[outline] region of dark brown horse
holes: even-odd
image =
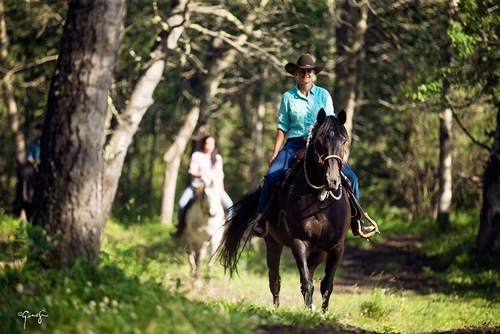
[[[13,204],[14,208],[14,215],[20,215],[22,210],[25,210],[26,218],[29,222],[34,211],[33,199],[34,195],[35,187],[37,180],[38,172],[36,168],[31,162],[26,162],[17,165],[17,177],[18,179],[16,187],[16,196],[15,200]]]
[[[348,134],[344,126],[346,116],[344,111],[339,113],[338,118],[326,115],[324,111],[320,110],[313,130],[309,135],[304,158],[292,167],[283,181],[279,192],[275,194],[268,208],[267,215],[269,233],[264,237],[267,253],[267,262],[270,288],[275,306],[279,306],[280,281],[279,268],[283,246],[291,248],[300,274],[301,290],[306,306],[314,308],[312,303],[314,289],[313,278],[316,269],[326,258],[325,275],[321,282],[322,310],[327,311],[331,294],[333,290],[333,281],[335,273],[344,252],[344,241],[351,223],[351,209],[346,188],[342,183],[341,171],[343,164],[343,158],[348,140]],[[260,193],[260,188],[248,193],[238,200],[233,207],[233,217],[228,223],[228,228],[225,233],[221,253],[221,261],[225,268],[232,274],[237,271],[237,263],[243,249],[250,239],[249,222],[257,209]]]

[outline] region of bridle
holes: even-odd
[[[344,163],[342,158],[340,156],[336,155],[329,155],[324,158],[322,158],[315,150],[316,157],[318,158],[318,162],[321,167],[325,164],[327,160],[332,159],[336,159],[342,169],[343,163]]]
[[[336,200],[339,200],[342,196],[342,183],[340,183],[340,194],[337,196],[334,195],[332,191],[328,191],[324,189],[326,185],[317,186],[311,183],[308,176],[307,169],[307,156],[312,136],[313,130],[315,126],[314,125],[309,127],[304,160],[304,171],[305,177],[307,182],[310,187],[316,190],[321,190],[319,196],[320,200],[323,200],[330,195]],[[329,155],[323,158],[323,156],[317,153],[316,149],[313,150],[317,158],[317,163],[322,166],[330,159],[334,159],[338,162],[341,170],[344,163],[343,158],[337,155]]]

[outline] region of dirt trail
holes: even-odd
[[[422,267],[428,267],[439,270],[439,264],[432,258],[417,255],[415,248],[421,248],[421,243],[417,235],[393,236],[382,243],[373,244],[367,243],[359,247],[347,247],[341,262],[343,273],[342,277],[335,277],[335,292],[368,292],[377,287],[389,288],[395,292],[403,289],[416,291],[423,294],[437,287],[437,283],[425,277]],[[301,326],[282,326],[275,325],[258,327],[257,334],[287,334],[291,333],[310,334],[328,333],[333,334],[377,334],[360,328],[340,326],[336,329],[326,328],[309,328]],[[487,334],[500,333],[500,328],[476,328],[472,329],[464,329],[441,332],[432,332],[432,334]]]
[[[392,289],[396,291],[403,289],[410,290],[415,290],[421,293],[426,293],[430,289],[436,287],[436,282],[426,278],[422,270],[423,267],[430,267],[434,269],[438,268],[438,264],[432,258],[416,255],[415,249],[421,247],[421,243],[417,236],[413,235],[394,236],[384,242],[373,245],[369,243],[361,247],[350,247],[346,250],[341,262],[341,265],[344,270],[344,274],[342,278],[338,277],[335,281],[337,291],[351,291],[356,284],[356,288],[362,291],[368,291],[373,290],[376,286]]]
[[[435,281],[426,277],[422,268],[428,267],[434,270],[444,270],[436,259],[419,254],[418,250],[422,245],[419,235],[404,235],[391,237],[383,242],[367,242],[358,247],[347,246],[339,268],[343,273],[335,277],[334,293],[348,293],[371,292],[377,287],[388,289],[394,293],[403,290],[411,290],[421,294],[426,294],[430,291],[438,291],[440,287]],[[259,334],[321,334],[325,333],[334,334],[379,334],[351,326],[346,327],[341,325],[335,329],[325,326],[311,328],[303,326],[273,325],[262,325],[255,332]],[[500,333],[500,328],[473,328],[439,332],[435,331],[421,334],[487,334]],[[210,298],[214,297],[231,299],[246,298],[238,295],[232,295],[227,290],[227,285],[213,284],[205,297]],[[294,290],[292,294],[285,294],[283,290],[280,296],[282,302],[290,304],[303,302],[302,298],[298,292]],[[252,295],[253,301],[270,300],[268,289],[263,289],[261,293]],[[193,298],[201,297],[194,293]],[[265,247],[263,243],[257,247]]]

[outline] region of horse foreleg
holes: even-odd
[[[201,245],[193,242],[188,243],[189,260],[191,267],[191,275],[193,279],[197,279],[199,276],[200,270],[202,266],[202,262],[206,251],[206,247],[202,243]]]
[[[217,255],[218,248],[220,244],[220,238],[215,239],[213,235],[212,238],[210,242],[210,257],[208,263],[208,272],[210,280],[212,278],[213,270],[214,265],[217,258],[216,253]]]
[[[314,285],[309,270],[307,260],[307,246],[305,242],[296,238],[292,239],[292,253],[295,259],[300,275],[301,286],[301,290],[306,306],[310,308],[314,308],[313,301]]]
[[[344,243],[336,244],[331,252],[328,255],[325,267],[325,276],[321,282],[320,288],[322,296],[322,311],[324,312],[328,311],[329,301],[334,285],[333,281],[336,270],[339,264],[344,252]]]
[[[279,243],[269,235],[264,238],[266,245],[266,257],[268,269],[269,283],[270,290],[273,296],[273,303],[276,308],[279,307],[279,296],[281,284],[281,278],[279,274],[279,270],[281,255],[283,246]]]
[[[323,262],[327,254],[326,252],[322,251],[320,252],[310,252],[310,253],[307,260],[309,273],[312,280],[314,277],[315,271],[318,266]]]
[[[197,278],[197,259],[198,255],[194,248],[192,243],[188,243],[188,255],[189,261],[191,268],[191,277],[193,278]]]
[[[203,276],[202,270],[203,266],[203,262],[207,252],[208,242],[203,242],[198,249],[198,254],[196,260],[197,272],[199,275],[201,271],[201,276]]]

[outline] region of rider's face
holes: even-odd
[[[299,82],[305,83],[309,83],[312,82],[313,79],[315,74],[315,70],[313,69],[297,69],[296,72],[296,76]]]
[[[211,154],[214,151],[215,147],[215,139],[211,137],[209,137],[205,140],[203,148],[203,152],[207,154]]]

